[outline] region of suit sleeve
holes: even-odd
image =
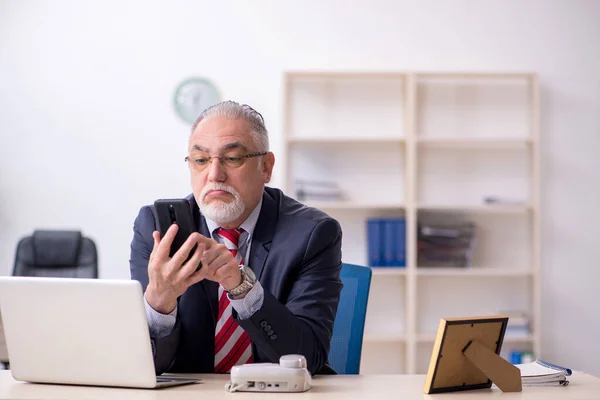
[[[271,362],[278,362],[280,357],[287,354],[301,354],[306,357],[309,371],[313,374],[319,372],[327,363],[331,337],[342,285],[339,277],[341,268],[341,245],[342,233],[338,222],[329,218],[318,223],[310,234],[298,276],[284,305],[265,289],[263,306],[248,319],[237,321],[247,332],[260,353],[264,354]]]
[[[154,241],[153,240],[152,234],[155,229],[155,219],[151,208],[147,206],[141,208],[140,212],[135,220],[133,229],[134,233],[131,244],[130,269],[131,279],[139,280],[145,292],[149,280],[148,275],[148,264]],[[155,368],[157,375],[164,373],[173,361],[178,344],[180,332],[180,326],[177,320],[175,325],[169,335],[162,337],[151,337]]]

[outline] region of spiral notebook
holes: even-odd
[[[571,369],[552,364],[538,359],[530,363],[520,364],[514,364],[521,370],[522,384],[524,386],[566,386],[569,382],[567,377],[572,375]]]

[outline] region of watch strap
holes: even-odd
[[[240,271],[242,275],[242,282],[236,287],[230,290],[226,290],[230,296],[239,296],[248,292],[254,285],[255,281],[251,280],[247,273],[245,273],[245,269],[241,266]]]

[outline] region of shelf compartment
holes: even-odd
[[[340,223],[343,232],[342,241],[342,246],[343,262],[360,265],[368,266],[367,220],[371,218],[396,218],[405,217],[404,209],[394,208],[385,209],[381,208],[357,208],[332,208],[334,209],[323,208],[323,210]]]
[[[424,205],[458,205],[489,210],[502,207],[509,209],[517,202],[522,206],[530,203],[532,186],[531,153],[525,149],[479,149],[475,151],[467,149],[455,149],[451,151],[441,148],[425,148],[418,151],[417,162],[417,203]],[[484,198],[491,197],[510,200],[509,204],[484,204]]]
[[[289,117],[287,131],[294,134],[294,137],[315,137],[321,133],[330,138],[346,138],[352,134],[364,137],[375,136],[404,137],[404,103],[405,81],[404,75],[394,74],[381,76],[369,75],[322,74],[314,76],[295,74],[287,74],[287,80]]]
[[[369,294],[364,334],[367,336],[373,335],[377,336],[388,331],[398,335],[406,330],[406,286],[404,280],[390,279],[372,279]]]
[[[469,317],[501,314],[503,310],[519,310],[532,315],[532,290],[530,280],[516,280],[509,277],[499,277],[493,280],[481,279],[452,280],[451,285],[446,277],[429,277],[429,279],[417,280],[417,332],[427,335],[435,335],[441,318]]]
[[[533,231],[531,227],[532,215],[517,213],[486,213],[450,212],[441,212],[419,211],[417,220],[419,224],[426,224],[439,225],[472,222],[475,226],[475,236],[471,258],[471,270],[479,267],[493,270],[512,269],[516,272],[526,269],[533,269]]]
[[[419,138],[427,137],[498,138],[532,138],[532,119],[533,115],[531,111],[533,79],[527,75],[507,75],[500,78],[494,74],[462,75],[433,75],[419,74],[417,78],[417,117],[416,131]]]
[[[405,161],[405,152],[402,146],[391,146],[385,143],[341,143],[333,150],[327,146],[321,146],[307,143],[297,144],[289,148],[288,161],[288,183],[287,193],[297,198],[297,181],[308,182],[315,182],[321,185],[333,185],[337,187],[340,193],[340,199],[332,198],[327,200],[335,203],[346,204],[366,204],[370,205],[387,204],[398,205],[404,203]],[[324,203],[321,198],[311,197],[299,197],[299,201]]]

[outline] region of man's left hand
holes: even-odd
[[[242,283],[242,276],[239,267],[238,261],[234,258],[232,253],[225,245],[221,244],[210,238],[200,235],[199,243],[205,243],[206,249],[201,257],[202,267],[200,271],[203,278],[219,283],[226,290],[230,290],[238,286]]]

